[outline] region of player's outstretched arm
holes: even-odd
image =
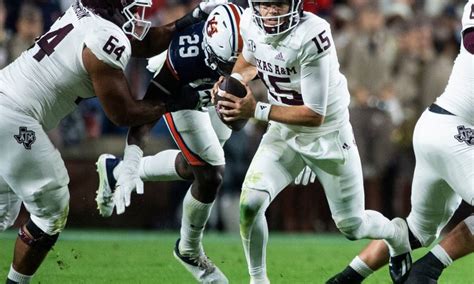
[[[130,90],[128,83],[122,70],[114,68],[101,61],[93,54],[91,50],[86,47],[83,52],[83,63],[91,79],[95,93],[101,103],[108,118],[115,124],[119,126],[133,126],[145,124],[159,119],[166,110],[164,104],[158,100],[139,101],[134,99]]]

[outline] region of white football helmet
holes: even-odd
[[[127,20],[122,26],[124,33],[132,36],[139,40],[141,40],[145,37],[149,30],[152,22],[145,20],[145,9],[152,6],[152,0],[138,0],[130,1],[122,0],[122,3],[127,3],[127,5],[123,8],[123,12]],[[126,2],[130,2],[129,4]]]
[[[234,4],[226,4],[216,7],[209,15],[204,26],[204,36],[203,45],[206,57],[206,65],[217,72],[222,75],[229,75],[237,58],[241,51],[243,46],[243,41],[240,35],[240,19],[244,9]]]
[[[125,34],[130,35],[139,40],[141,40],[145,37],[151,26],[151,22],[146,20],[145,19],[145,9],[152,6],[152,0],[81,0],[81,3],[86,7],[103,18],[112,22],[121,27]]]
[[[257,25],[265,34],[270,35],[279,35],[284,33],[292,29],[300,22],[303,11],[303,0],[248,0],[249,5],[252,9],[252,17],[254,21]],[[261,3],[270,4],[275,3],[284,3],[289,4],[289,9],[288,13],[282,15],[276,16],[261,16],[259,11],[259,7]],[[263,21],[268,19],[274,19],[278,21],[275,26],[266,26]]]

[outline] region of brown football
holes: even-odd
[[[226,76],[223,80],[219,85],[219,90],[215,98],[216,104],[221,100],[229,100],[218,95],[220,91],[224,91],[233,95],[237,97],[241,98],[245,97],[247,92],[245,86],[238,80],[230,76]],[[241,130],[247,123],[248,119],[240,119],[235,121],[229,122],[225,121],[219,111],[218,109],[217,113],[220,119],[230,128],[235,131]]]

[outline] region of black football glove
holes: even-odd
[[[195,110],[201,110],[205,107],[211,105],[211,92],[212,84],[202,84],[196,87],[193,87],[188,84],[180,88],[180,92],[168,98],[166,102],[166,107],[167,111],[172,112],[180,110],[188,109]]]

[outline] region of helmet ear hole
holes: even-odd
[[[211,69],[215,70],[222,75],[229,75],[231,71],[236,58],[241,51],[243,46],[243,41],[240,35],[240,19],[243,12],[242,8],[234,4],[225,4],[217,7],[210,13],[204,25],[204,39],[203,41],[206,58],[206,63]]]

